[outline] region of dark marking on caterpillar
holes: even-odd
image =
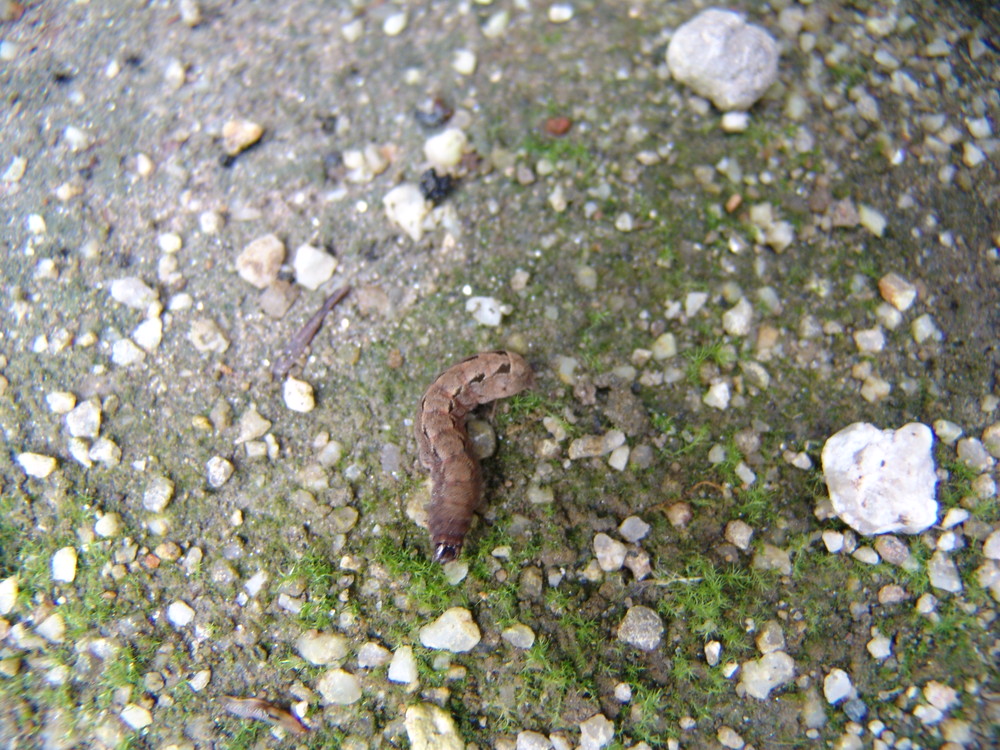
[[[432,495],[428,510],[428,525],[434,550],[434,560],[444,562],[454,560],[459,554],[482,494],[482,475],[466,427],[466,415],[477,406],[513,395],[533,385],[534,374],[529,364],[518,354],[502,350],[479,353],[465,359],[441,373],[431,384],[420,401],[415,423],[420,463],[431,472]]]

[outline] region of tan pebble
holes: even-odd
[[[226,153],[232,156],[238,154],[259,141],[263,134],[263,127],[256,123],[248,120],[229,120],[222,128],[223,143]]]

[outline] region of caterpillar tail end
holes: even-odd
[[[446,563],[455,560],[460,553],[462,548],[461,544],[453,544],[445,542],[439,542],[435,547],[433,559],[436,562]]]

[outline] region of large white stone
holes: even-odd
[[[672,77],[691,87],[698,95],[708,98],[722,111],[748,109],[761,97],[777,77],[778,49],[776,42],[764,29],[747,23],[741,13],[710,8],[702,12],[676,30],[668,47],[666,58]]]
[[[894,532],[914,534],[922,532],[937,520],[938,507],[935,497],[936,475],[931,449],[933,440],[931,429],[920,423],[910,423],[897,430],[881,430],[870,423],[854,423],[829,438],[823,448],[822,459],[824,474],[834,510],[841,519],[861,534],[870,535]]]

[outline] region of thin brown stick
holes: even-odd
[[[272,368],[272,374],[279,379],[284,378],[295,363],[319,331],[325,317],[333,308],[343,300],[350,291],[350,286],[345,285],[328,296],[320,308],[292,338],[281,357],[278,358]]]

